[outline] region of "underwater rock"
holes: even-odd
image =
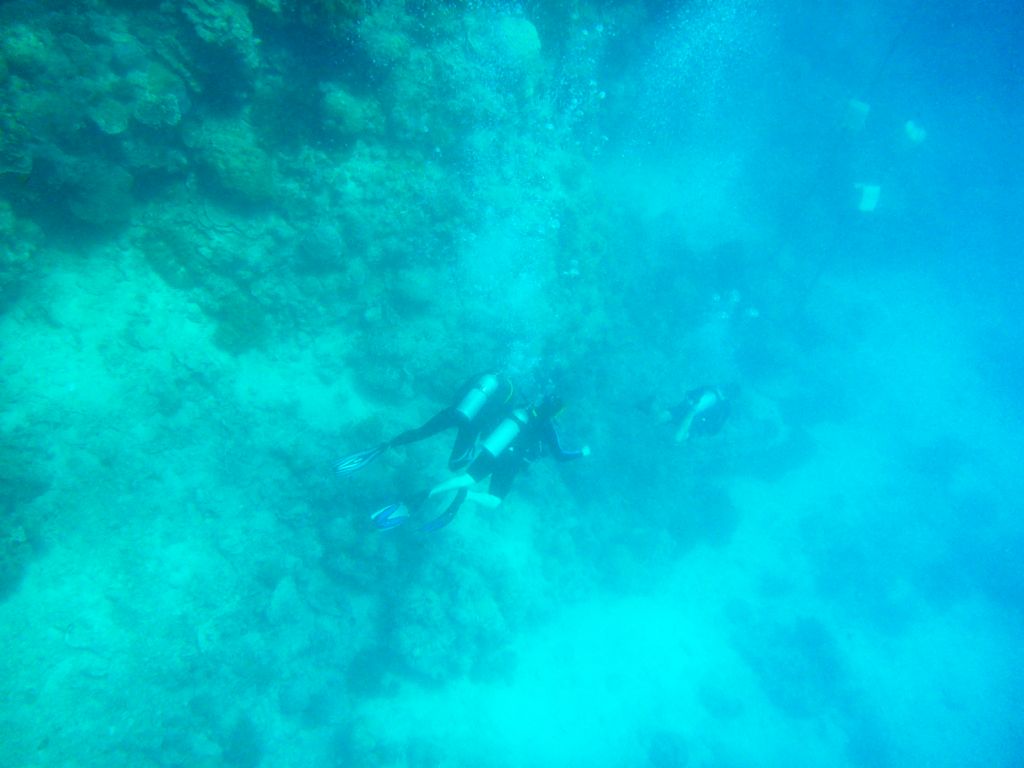
[[[389,5],[382,5],[366,16],[358,25],[358,38],[371,61],[377,66],[388,67],[408,59],[414,48],[413,44],[404,29],[405,16]]]
[[[252,203],[267,201],[271,196],[274,189],[276,171],[273,161],[260,146],[250,123],[243,119],[217,119],[207,121],[187,133],[186,141],[195,151],[201,164],[224,191],[235,195],[243,202]]]
[[[164,142],[151,140],[147,137],[128,137],[121,146],[126,165],[134,172],[160,172],[165,174],[180,175],[184,173],[188,165],[188,159],[182,151]]]
[[[57,36],[57,40],[60,51],[65,55],[72,71],[78,76],[93,81],[105,79],[108,75],[108,64],[111,54],[110,50],[104,45],[90,45],[83,41],[78,35],[64,32]]]
[[[40,266],[35,257],[42,235],[36,224],[18,219],[7,202],[0,200],[0,314],[19,295],[28,279]],[[4,470],[0,469],[0,491],[6,492],[3,485]]]
[[[26,430],[5,431],[0,437],[0,600],[15,591],[29,562],[34,556],[36,535],[31,515],[25,506],[50,488],[50,480],[43,467],[48,456],[38,445],[39,440]]]
[[[109,135],[119,135],[128,129],[131,113],[127,106],[111,98],[104,98],[98,103],[91,106],[88,111],[88,116],[102,133]]]
[[[344,265],[345,251],[345,240],[336,226],[321,221],[302,234],[295,246],[293,258],[296,269],[303,271],[327,272],[341,269]]]
[[[323,131],[347,138],[363,134],[376,134],[382,132],[384,125],[384,116],[378,104],[373,100],[356,97],[336,84],[323,84],[321,88],[322,94]]]
[[[269,335],[269,324],[266,312],[260,303],[250,294],[236,291],[219,299],[216,303],[203,307],[204,311],[217,323],[213,338],[214,344],[230,354],[238,354],[261,347],[266,341]]]
[[[507,61],[513,62],[518,65],[531,65],[537,62],[541,49],[541,44],[537,30],[529,20],[516,16],[505,16],[498,23],[495,37],[500,51]]]
[[[0,53],[10,70],[21,75],[31,77],[46,72],[52,57],[51,52],[54,46],[52,35],[45,31],[36,30],[22,24],[15,24],[4,31],[0,45]]]
[[[12,524],[13,516],[19,507],[31,501],[46,491],[50,485],[49,477],[42,471],[43,464],[49,457],[37,444],[39,440],[26,430],[4,431],[0,445],[0,523]]]
[[[140,69],[146,65],[148,58],[148,52],[139,40],[132,35],[122,31],[110,30],[108,34],[110,49],[110,62],[113,70],[122,74]]]
[[[426,264],[402,269],[397,269],[390,273],[389,291],[393,306],[403,313],[413,313],[428,312],[437,306],[439,301],[443,299],[446,293],[445,274]]]
[[[0,174],[11,173],[26,176],[32,173],[33,158],[28,143],[17,139],[16,135],[7,131],[5,126],[0,123]]]
[[[76,218],[85,223],[99,226],[103,226],[127,221],[130,217],[133,203],[132,189],[134,182],[133,176],[127,171],[115,165],[97,160],[81,163],[78,169],[78,177],[68,202],[69,208]]]
[[[258,64],[258,57],[251,19],[246,8],[233,0],[222,0],[218,3],[207,0],[186,0],[182,7],[182,11],[191,24],[199,39],[224,52],[247,70],[254,70]]]
[[[397,633],[391,645],[408,668],[417,676],[437,683],[467,671],[471,648],[467,647],[449,613],[449,607],[442,596],[430,589],[414,590],[402,603],[397,624]]]
[[[150,94],[136,104],[132,114],[136,120],[143,124],[151,127],[170,126],[176,125],[181,121],[182,113],[179,101],[173,94]]]
[[[757,676],[761,686],[773,705],[794,718],[807,718],[819,716],[830,707],[841,706],[846,683],[846,670],[840,647],[829,629],[818,619],[808,617],[786,622],[760,620],[741,611],[735,618],[735,646]]]
[[[5,599],[16,591],[26,568],[33,555],[33,549],[25,530],[20,526],[7,522],[0,525],[0,600]]]
[[[470,16],[467,20],[467,38],[472,49],[477,55],[493,59],[511,67],[527,67],[539,63],[541,48],[541,43],[537,30],[529,20],[522,17],[505,15],[496,21],[491,17],[482,18]]]
[[[185,83],[179,76],[162,66],[154,64],[132,75],[130,79],[136,90],[135,101],[132,112],[134,118],[140,123],[149,127],[170,127],[178,125],[191,106]]]
[[[146,260],[156,273],[172,288],[187,289],[197,284],[202,276],[202,266],[198,260],[195,245],[190,239],[188,229],[168,225],[162,226],[153,224],[142,230],[136,245],[140,253],[145,255]]]
[[[317,35],[326,35],[334,40],[348,44],[355,38],[357,24],[371,9],[373,5],[362,0],[251,0],[268,12],[287,20],[291,23],[297,23],[307,28]]]

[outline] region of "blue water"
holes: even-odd
[[[513,767],[1019,766],[1024,758],[1024,604],[1022,260],[1024,249],[1024,13],[1008,0],[970,4],[887,3],[603,2],[188,0],[178,4],[3,2],[0,12],[0,766],[256,766]],[[345,478],[333,462],[420,424],[449,403],[460,381],[480,370],[502,370],[526,400],[557,390],[569,403],[556,425],[564,446],[592,451],[580,462],[535,461],[497,510],[469,502],[442,531],[374,530],[371,512],[446,477],[451,433],[393,450]],[[680,424],[661,416],[704,384],[724,392],[731,412],[718,433],[675,440]]]

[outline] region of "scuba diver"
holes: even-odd
[[[481,434],[489,432],[500,420],[512,398],[514,389],[510,380],[499,374],[485,373],[469,377],[458,389],[451,404],[419,427],[405,431],[395,437],[372,448],[345,457],[336,462],[335,468],[339,475],[348,475],[366,466],[390,448],[405,445],[423,440],[454,427],[457,431],[449,459],[449,467],[453,472],[466,467],[473,458],[477,439]]]
[[[511,409],[490,433],[483,439],[480,452],[465,471],[429,489],[415,494],[406,500],[383,507],[371,516],[376,528],[386,530],[402,524],[432,497],[454,491],[456,495],[441,515],[421,526],[422,531],[436,531],[452,521],[464,501],[469,500],[491,509],[500,505],[517,475],[532,462],[549,454],[559,461],[568,461],[590,456],[588,445],[578,450],[565,450],[561,445],[552,420],[565,408],[560,398],[549,396],[534,406]],[[488,493],[473,492],[470,488],[490,476]]]
[[[719,432],[727,419],[730,411],[730,403],[719,387],[703,386],[688,391],[681,403],[659,414],[659,419],[676,424],[675,441],[680,443],[694,436],[712,436]]]

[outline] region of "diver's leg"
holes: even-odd
[[[488,493],[482,493],[471,491],[467,491],[467,500],[480,506],[490,509],[495,509],[501,505],[502,501],[500,497],[494,496]]]
[[[456,412],[451,408],[446,408],[419,427],[403,432],[388,442],[389,447],[400,446],[426,439],[456,425],[459,421]]]
[[[448,467],[452,471],[458,471],[468,466],[473,458],[473,454],[476,443],[476,431],[470,428],[469,424],[462,422],[459,427],[449,459]]]
[[[494,468],[496,463],[492,454],[485,450],[477,456],[465,471],[435,486],[430,490],[429,495],[434,496],[438,494],[453,490],[466,489],[485,478]]]
[[[451,523],[468,494],[467,489],[460,489],[451,502],[441,515],[434,519],[425,523],[421,526],[421,530],[428,532],[435,531],[446,526]]]
[[[523,463],[518,457],[505,456],[497,465],[491,476],[488,490],[490,496],[501,502],[510,490],[511,486]]]

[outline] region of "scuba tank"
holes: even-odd
[[[455,408],[456,412],[463,416],[468,423],[476,417],[493,394],[498,390],[500,383],[497,377],[492,374],[487,374],[480,377],[472,389],[470,389]]]
[[[688,411],[679,425],[675,435],[675,442],[681,442],[690,438],[692,430],[696,424],[702,424],[709,412],[725,403],[725,397],[719,388],[704,387],[687,394],[686,404]]]
[[[493,430],[482,443],[482,448],[495,458],[514,441],[528,422],[529,417],[526,411],[522,409],[516,409]]]

